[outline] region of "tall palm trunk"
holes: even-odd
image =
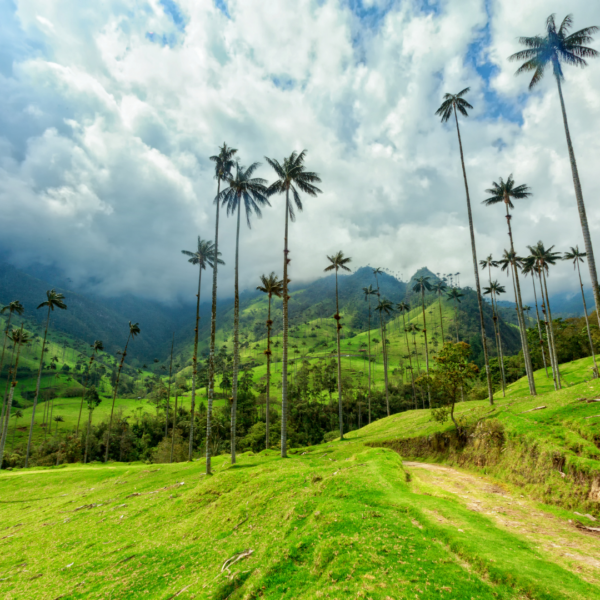
[[[424,287],[421,288],[422,304],[423,329],[425,348],[426,371],[428,379],[427,387],[429,408],[431,408],[431,394],[429,382],[429,367],[428,344],[426,324],[425,304],[424,295]]]
[[[455,299],[455,326],[456,338],[457,344],[459,341],[459,336],[458,315],[458,300]]]
[[[281,431],[281,457],[287,458],[287,427],[288,405],[288,275],[287,271],[288,263],[288,227],[289,205],[289,187],[286,191],[284,242],[283,287],[283,334],[282,357],[282,398]]]
[[[368,301],[368,363],[368,419],[369,425],[371,422],[371,381],[372,383],[371,374],[371,340],[370,336],[371,324],[371,308],[370,295]]]
[[[441,302],[441,296],[442,295],[438,294],[438,301],[440,317],[440,323],[442,339],[443,349],[445,346],[445,339],[443,325],[443,316]]]
[[[233,376],[231,406],[231,463],[235,465],[236,459],[236,430],[237,408],[238,379],[239,361],[239,263],[239,242],[240,226],[241,204],[242,198],[238,196],[236,239],[234,279],[234,319],[233,342]]]
[[[493,391],[490,372],[483,309],[483,305],[480,284],[473,221],[464,159],[462,144],[456,110],[454,105],[454,114],[456,123],[464,182],[465,186],[468,218],[474,271],[479,312],[481,333],[488,390],[489,405],[493,405]]]
[[[413,367],[412,366],[411,352],[409,343],[408,336],[406,329],[404,311],[402,315],[405,338],[406,343],[409,362],[409,366],[411,374],[411,382],[412,386],[413,398],[415,406],[415,409],[417,409],[417,401],[415,388]]]
[[[415,353],[417,362],[417,368],[419,375],[420,373],[420,367],[418,353],[416,341],[416,333],[413,332],[413,344],[415,349]],[[422,408],[425,409],[425,398],[423,394],[422,387],[420,387],[420,391],[422,400]]]
[[[566,111],[560,80],[559,76],[555,76],[557,83],[568,149],[577,204],[583,235],[592,287],[595,303],[598,322],[600,327],[600,290],[599,288],[592,243],[590,234],[578,171],[577,165],[571,140]]]
[[[199,273],[197,299],[194,339],[194,346],[192,364],[193,362],[191,400],[190,413],[191,417],[190,422],[190,431],[188,447],[188,460],[191,461],[193,457],[194,427],[195,415],[195,402],[197,379],[197,362],[200,314],[199,310],[201,290],[201,285],[202,265],[199,263]],[[170,390],[169,392],[169,402],[170,400]]]
[[[342,327],[340,323],[341,317],[339,313],[338,288],[338,270],[337,267],[335,271],[336,285],[336,313],[334,317],[336,321],[337,342],[338,374],[338,413],[339,423],[340,439],[343,440],[343,423],[342,400],[342,390],[341,367],[340,331]]]
[[[87,427],[86,442],[84,457],[84,464],[86,464],[89,450],[89,441],[91,433],[91,429],[93,410],[88,410],[89,414]]]
[[[216,208],[215,233],[213,268],[212,302],[211,317],[211,327],[209,357],[208,384],[207,413],[206,452],[206,475],[212,474],[211,456],[212,426],[212,419],[214,392],[215,368],[215,351],[216,329],[217,295],[218,248],[219,218],[219,203],[218,198],[220,194],[220,179],[218,179],[218,186]]]
[[[553,353],[556,371],[556,378],[557,384],[559,389],[562,389],[559,365],[557,352],[556,347],[554,334],[554,330],[549,297],[545,272],[543,268],[541,270],[544,289],[546,299],[546,303],[549,329],[551,341],[551,349]]]
[[[165,419],[165,439],[168,435],[168,430],[169,414],[171,391],[171,384],[172,374],[173,360],[174,338],[174,332],[173,334],[172,341],[172,345],[170,359],[170,364],[168,385],[168,389],[166,406]],[[198,298],[200,295],[200,289],[198,292]],[[196,323],[196,327],[198,327],[198,323]]]
[[[532,281],[533,287],[536,312],[538,331],[540,347],[541,352],[545,371],[546,373],[546,377],[549,378],[549,376],[546,359],[545,352],[543,344],[543,338],[540,321],[538,305],[536,288],[535,283],[535,271],[532,270]]]
[[[3,399],[4,404],[6,404],[8,399],[11,381],[13,360],[15,355],[16,349],[14,343],[9,363],[9,369],[7,375],[7,377]],[[3,437],[4,425],[5,419],[7,422],[11,415],[5,412],[0,421],[0,443],[2,443]]]
[[[9,312],[9,316],[8,316],[3,345],[2,353],[0,361],[0,378],[3,371],[5,352],[6,346],[8,339],[8,332],[10,328],[10,324],[12,316],[12,312]],[[2,408],[0,418],[0,423],[2,423],[4,418],[6,401],[6,395],[3,399]]]
[[[18,419],[16,417],[15,420],[13,431],[13,435],[11,445],[11,451],[15,450],[14,449],[16,435],[17,423]],[[1,458],[0,460],[0,467],[1,465]]]
[[[267,331],[267,349],[266,353],[267,359],[266,386],[266,413],[265,417],[266,431],[266,449],[268,449],[270,445],[269,439],[270,433],[270,376],[271,354],[271,330],[272,326],[271,313],[271,308],[272,294],[268,293],[268,308]]]
[[[110,440],[112,425],[115,404],[118,391],[118,387],[120,379],[120,375],[123,367],[124,361],[126,357],[128,344],[131,338],[131,331],[128,336],[127,340],[121,359],[117,373],[116,381],[113,392],[113,397],[112,402],[111,411],[107,433],[107,437],[105,455],[105,463],[108,462],[108,458],[110,445]]]
[[[6,419],[2,433],[0,445],[0,470],[2,466],[4,450],[6,441],[8,434],[8,427],[11,409],[14,395],[14,391],[17,384],[17,377],[19,357],[22,343],[20,338],[17,349],[12,381],[8,399]],[[23,332],[23,324],[21,327],[21,336]]]
[[[518,274],[518,270],[515,263],[513,266],[513,273],[515,284],[517,303],[517,310],[519,326],[521,330],[521,335],[524,358],[530,393],[532,395],[537,395],[533,373],[531,359],[528,346],[526,329],[524,319],[522,299]],[[508,202],[505,199],[506,215],[509,236],[511,248],[511,252],[515,255],[514,245],[511,224],[511,216],[509,212]]]
[[[30,454],[35,415],[39,393],[42,373],[45,349],[46,342],[49,325],[51,306],[49,306],[42,345],[40,361],[36,385],[36,390],[33,403],[31,422],[29,432],[25,464],[25,468],[27,468]]]
[[[589,343],[594,366],[593,369],[593,377],[597,379],[599,375],[595,357],[595,352],[590,328],[588,315],[586,303],[583,289],[583,285],[579,265],[579,261],[577,261],[577,267],[580,285],[584,309],[584,313]]]
[[[382,352],[384,371],[384,384],[385,390],[386,404],[387,416],[390,416],[389,401],[388,373],[387,370],[387,351],[386,340],[383,316],[382,312],[380,310],[379,314],[380,326],[380,332],[382,339]],[[377,274],[375,274],[376,283],[377,289],[377,294],[378,300],[380,297],[380,291]]]
[[[90,373],[96,350],[94,349],[91,356],[89,361],[88,368],[84,382],[81,401],[76,430],[76,437],[78,435],[82,413],[83,403],[84,405],[84,400]]]
[[[495,298],[495,291],[492,296],[492,299],[494,311],[494,315],[496,320],[497,338],[499,357],[501,369],[502,385],[503,397],[505,397],[506,379],[504,363],[503,356],[503,349],[500,328],[499,313],[497,305],[496,296]]]
[[[172,436],[170,456],[170,463],[174,462],[173,461],[174,447],[175,431],[176,427],[177,411],[177,403],[178,399],[177,388],[175,394],[175,401],[173,417],[172,432]]]

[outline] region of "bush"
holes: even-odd
[[[332,431],[325,434],[323,438],[323,443],[327,443],[335,440],[339,438],[339,432],[337,429],[336,431]]]

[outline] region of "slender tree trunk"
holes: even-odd
[[[270,432],[270,377],[271,349],[270,343],[272,322],[271,319],[271,308],[272,294],[268,293],[268,308],[267,331],[267,349],[266,353],[267,357],[266,390],[266,413],[265,417],[266,427],[266,449],[269,449],[270,444],[269,440]]]
[[[88,382],[89,380],[89,376],[94,358],[96,350],[94,349],[88,365],[88,368],[84,382],[81,401],[76,430],[76,436],[78,436],[83,405]]]
[[[546,333],[549,354],[551,367],[552,375],[554,386],[554,391],[558,390],[556,370],[555,356],[552,347],[552,340],[549,329],[548,323],[547,310],[547,305],[543,285],[541,274],[538,271],[538,275],[540,282],[540,290],[542,298],[542,310],[544,317],[544,322]]]
[[[498,320],[497,323],[497,330],[498,342],[499,356],[501,368],[501,372],[503,387],[503,397],[505,397],[506,380],[504,363],[503,356],[503,349],[501,335],[500,327],[499,314],[498,308],[496,303],[495,292],[492,297],[492,302],[493,300],[495,310],[495,314]]]
[[[551,312],[550,302],[547,287],[547,283],[546,278],[545,271],[542,267],[542,275],[546,300],[547,311],[549,323],[549,328],[552,344],[552,349],[554,356],[554,360],[556,368],[556,378],[559,389],[562,389],[559,365],[558,358],[555,341],[553,323]]]
[[[26,453],[25,468],[28,467],[32,438],[36,410],[40,387],[43,365],[46,341],[49,323],[51,307],[49,305],[46,324],[42,346],[36,386],[36,390],[33,403],[32,412],[31,423],[29,431],[27,450]]]
[[[535,271],[532,270],[532,281],[533,287],[536,312],[538,330],[540,347],[541,352],[543,360],[544,367],[547,379],[549,376],[543,343],[543,338],[540,321],[538,305],[536,288],[535,283]]]
[[[214,249],[213,268],[212,302],[211,319],[211,327],[209,357],[208,384],[207,413],[206,452],[206,474],[211,476],[212,472],[211,453],[212,419],[214,392],[215,368],[215,351],[216,329],[217,295],[218,250],[219,216],[219,211],[220,179],[218,179],[218,188],[216,206],[215,235]]]
[[[443,316],[441,302],[441,294],[438,294],[438,299],[440,318],[440,323],[442,339],[443,349],[445,346],[445,339],[443,325]]]
[[[3,398],[3,404],[7,404],[10,388],[10,384],[12,380],[12,370],[13,360],[15,356],[16,349],[14,344],[13,347],[9,363],[9,369],[7,374],[7,378],[5,386],[5,390]],[[4,423],[10,418],[10,414],[6,414],[6,410],[0,422],[0,444],[2,443],[3,439]]]
[[[407,352],[409,361],[409,365],[411,374],[411,382],[412,386],[413,398],[415,406],[415,411],[417,408],[417,401],[415,388],[413,367],[412,366],[411,352],[409,343],[408,336],[406,329],[404,311],[402,315],[405,337],[407,348]]]
[[[236,430],[237,408],[238,380],[239,358],[239,258],[239,246],[240,224],[241,206],[242,198],[238,196],[236,239],[234,279],[234,320],[233,343],[233,377],[231,407],[231,463],[235,465],[236,459]]]
[[[165,421],[165,439],[168,435],[168,428],[169,414],[171,391],[171,382],[172,374],[173,358],[174,338],[174,334],[173,332],[172,345],[170,359],[170,364],[168,386],[168,390],[166,406]]]
[[[476,248],[473,220],[466,173],[461,139],[456,110],[454,106],[454,112],[458,136],[462,168],[466,193],[467,209],[471,243],[473,263],[480,320],[481,333],[488,390],[489,403],[493,406],[493,391],[489,366],[489,362],[483,310],[483,303],[481,293]]]
[[[384,380],[386,400],[386,406],[387,416],[390,416],[389,394],[388,375],[387,345],[386,335],[387,333],[387,328],[382,316],[383,345],[382,346],[383,353],[384,369]]]
[[[283,291],[283,336],[282,359],[282,398],[281,431],[281,458],[287,458],[287,424],[288,402],[288,298],[288,252],[288,228],[289,206],[289,189],[286,189],[285,219],[284,238]]]
[[[13,430],[13,436],[11,446],[11,451],[15,450],[14,449],[16,435],[17,423],[18,419],[15,419],[15,422]],[[1,466],[1,461],[0,464]]]
[[[195,328],[194,337],[194,348],[192,362],[193,362],[192,381],[190,416],[190,432],[188,446],[188,461],[192,461],[193,457],[193,451],[195,416],[195,402],[197,378],[197,360],[198,348],[199,326],[200,316],[199,309],[201,290],[201,285],[202,265],[199,263],[199,273],[197,299]],[[169,392],[169,402],[170,400],[170,390]],[[169,391],[170,389],[170,382],[169,384]]]
[[[84,457],[84,464],[87,464],[87,460],[89,448],[89,440],[91,433],[91,427],[93,410],[89,410],[89,415],[88,422],[86,439],[86,443]]]
[[[342,390],[341,367],[340,331],[342,327],[340,323],[341,316],[339,314],[338,289],[337,267],[335,271],[336,283],[336,313],[335,317],[336,323],[337,340],[338,376],[338,411],[339,423],[340,439],[343,440],[343,422],[342,399]]]
[[[175,431],[176,427],[177,411],[177,399],[178,401],[177,389],[175,392],[175,401],[173,421],[172,428],[172,439],[170,455],[170,463],[173,463],[174,445]]]
[[[16,380],[18,369],[18,365],[21,347],[21,342],[20,340],[17,349],[12,381],[8,399],[6,419],[2,433],[0,445],[0,470],[2,467],[5,444],[8,434],[8,428],[11,409],[14,395],[14,391],[18,381]],[[21,325],[21,340],[23,332],[23,325]]]
[[[505,385],[504,368],[503,363],[501,359],[502,354],[500,348],[501,343],[498,319],[498,315],[495,304],[494,300],[495,294],[491,288],[492,284],[491,275],[491,266],[488,262],[488,272],[491,295],[492,311],[493,316],[492,317],[493,322],[496,341],[497,353],[499,362],[501,369],[501,382],[503,397],[505,397]]]
[[[368,419],[369,425],[371,422],[371,360],[371,340],[370,336],[371,324],[371,308],[370,295],[368,301]]]
[[[513,264],[513,273],[515,282],[515,286],[517,294],[517,310],[521,332],[525,365],[531,395],[537,395],[533,373],[532,365],[530,356],[524,319],[523,307],[517,266]],[[511,216],[509,212],[508,203],[505,201],[507,223],[511,248],[511,253],[515,254],[511,223]]]
[[[131,331],[128,336],[126,344],[121,359],[117,373],[116,381],[114,386],[113,395],[110,418],[107,433],[107,438],[105,454],[105,463],[108,462],[108,458],[110,445],[110,440],[112,425],[114,410],[120,377],[125,358],[126,358],[128,344],[131,338]]]
[[[567,143],[578,210],[582,229],[590,276],[595,303],[598,322],[600,327],[600,291],[598,281],[594,255],[582,192],[573,146],[571,140],[566,111],[560,79],[557,75],[556,78],[557,83]]]
[[[579,263],[577,260],[577,267],[580,285],[582,296],[586,326],[590,348],[594,366],[593,369],[593,377],[598,379],[598,368],[596,363],[594,346],[593,343],[589,321],[586,303],[584,295],[583,286],[580,270]]]
[[[10,328],[10,324],[12,316],[12,312],[9,312],[9,316],[8,316],[3,345],[2,354],[0,361],[0,378],[3,371],[5,352],[6,346],[8,339],[8,332]],[[6,402],[6,394],[3,399],[1,415],[0,416],[0,423],[2,423],[4,419],[5,410]]]
[[[424,288],[421,286],[422,306],[423,324],[423,328],[425,347],[426,370],[427,376],[427,381],[428,403],[431,409],[431,395],[429,381],[429,366],[428,345],[426,323],[425,305],[424,298]]]

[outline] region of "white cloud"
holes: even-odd
[[[197,235],[214,238],[214,182],[209,158],[224,141],[237,148],[243,164],[308,148],[307,166],[321,174],[323,195],[306,199],[305,210],[291,228],[292,280],[320,277],[327,254],[342,248],[356,264],[380,264],[407,276],[426,263],[435,272],[461,272],[461,283],[473,281],[462,177],[454,125],[442,126],[434,114],[444,92],[470,87],[474,112],[461,125],[480,257],[492,253],[498,257],[508,242],[501,208],[480,205],[491,182],[512,173],[536,193],[517,207],[513,221],[519,251],[540,239],[561,249],[582,243],[556,90],[550,75],[533,95],[527,93],[527,79],[512,76],[516,67],[506,57],[518,49],[516,37],[541,32],[548,8],[546,2],[463,0],[444,3],[440,12],[425,12],[418,1],[396,3],[370,31],[343,2],[236,0],[228,3],[229,19],[208,0],[181,0],[178,4],[187,21],[183,32],[159,2],[112,1],[91,12],[74,0],[19,0],[11,34],[15,51],[9,68],[0,47],[0,84],[6,92],[0,102],[0,197],[4,227],[3,244],[19,263],[35,260],[58,263],[83,284],[92,275],[106,293],[133,292],[165,298],[193,294],[193,277],[179,250],[193,247]],[[599,63],[583,71],[569,69],[564,89],[594,241],[600,225],[599,184],[594,176],[600,142],[596,135],[600,97]],[[242,232],[241,283],[254,289],[259,274],[282,268],[283,199],[274,197],[262,220]],[[220,238],[227,267],[221,271],[220,292],[231,294],[234,241],[234,224],[224,216]],[[576,16],[575,27],[600,23],[600,6],[574,0],[566,8]],[[480,41],[479,62],[487,56],[498,68],[489,84],[474,69],[472,43]],[[494,96],[514,111],[522,110],[522,123],[490,116]],[[572,272],[566,264],[550,279],[557,290],[572,285]],[[258,173],[270,180],[272,174],[265,164]]]

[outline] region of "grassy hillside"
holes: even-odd
[[[2,513],[0,576],[7,598],[191,598],[230,599],[271,598],[371,598],[379,600],[418,598],[600,599],[598,571],[592,567],[600,542],[567,523],[583,519],[573,511],[586,512],[587,504],[574,498],[570,509],[545,506],[526,500],[527,487],[517,488],[484,477],[486,497],[492,504],[499,491],[526,512],[545,514],[546,526],[560,530],[560,539],[544,529],[529,533],[494,512],[481,512],[457,495],[409,478],[399,455],[390,448],[374,447],[397,439],[429,438],[450,428],[431,421],[428,411],[413,411],[384,419],[349,435],[348,440],[300,450],[284,461],[273,451],[241,455],[237,466],[228,465],[228,456],[215,458],[215,475],[206,477],[202,461],[170,465],[112,464],[24,470],[0,473],[0,505]],[[550,412],[523,413],[540,402],[527,399],[501,400],[492,415],[516,435],[535,436],[541,446],[555,446],[567,453],[571,441],[556,435],[582,425],[594,406],[585,404],[570,405],[574,389],[544,397]],[[460,404],[459,417],[490,419],[489,409],[483,401]],[[568,475],[576,460],[598,463],[590,447],[562,468]],[[556,553],[552,540],[568,545],[570,554]],[[548,475],[548,486],[564,485],[563,477]],[[571,414],[569,425],[561,428],[568,410]],[[592,392],[600,392],[599,383],[593,383]]]

